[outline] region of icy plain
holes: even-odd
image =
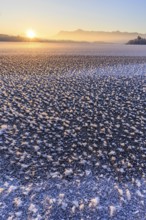
[[[146,91],[145,83],[146,73],[146,57],[102,56],[81,56],[37,54],[17,54],[0,54],[0,220],[23,220],[27,219],[34,220],[58,220],[77,219],[106,220],[110,219],[119,220],[146,220],[146,134],[146,115],[145,111]]]

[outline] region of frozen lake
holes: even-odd
[[[39,44],[27,46],[29,44],[1,44],[0,67],[0,174],[0,219],[16,220],[31,219],[42,220],[47,219],[57,220],[80,219],[92,219],[137,220],[145,219],[146,201],[146,158],[145,137],[146,129],[145,124],[146,120],[145,113],[145,87],[146,57],[106,56],[77,56],[81,53],[85,54],[110,55],[110,51],[118,52],[118,48],[115,44],[113,51],[111,45],[98,46],[98,48],[80,47],[74,44],[65,49],[60,45],[45,48],[45,44],[39,48]],[[119,55],[127,52],[119,48]],[[133,55],[132,50],[132,46],[129,54]],[[68,55],[57,55],[63,53]],[[122,46],[128,49],[130,47]]]
[[[0,46],[0,54],[15,54],[19,53],[22,54],[27,53],[31,53],[57,55],[86,55],[107,56],[146,56],[146,46],[138,45],[134,45],[114,44],[106,44],[86,43],[80,43],[82,44],[76,43],[25,43],[8,43],[4,42],[3,44],[1,41]]]

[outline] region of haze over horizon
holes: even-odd
[[[40,38],[35,35],[35,34],[36,33],[31,30],[28,31],[26,35],[27,36],[13,35],[9,35],[1,34],[0,32],[0,41],[13,42],[26,42],[30,41],[35,42],[87,42],[106,43],[126,43],[130,40],[135,39],[139,36],[141,36],[143,39],[146,38],[146,34],[139,33],[135,32],[124,32],[116,31],[112,32],[98,31],[90,31],[79,29],[78,30],[72,31],[61,31],[56,34],[53,38]]]
[[[108,31],[135,32],[144,33],[146,32],[145,25],[143,21],[146,20],[146,15],[145,11],[146,5],[146,1],[142,0],[125,0],[121,1],[113,0],[93,0],[92,2],[88,0],[81,1],[75,0],[74,1],[62,0],[60,4],[59,0],[50,1],[52,0],[45,1],[37,0],[21,0],[23,1],[15,0],[11,1],[7,0],[4,1],[0,0],[1,5],[0,12],[0,34],[16,35],[20,35],[25,36],[28,29],[32,28],[35,32],[37,37],[42,38],[52,38],[61,30],[68,31],[72,31],[80,29],[91,31]]]

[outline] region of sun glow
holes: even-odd
[[[31,29],[29,29],[28,31],[27,29],[26,35],[28,38],[32,39],[36,37],[36,33]]]

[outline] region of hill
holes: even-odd
[[[7,42],[24,42],[29,41],[29,39],[25,37],[19,36],[14,36],[2,34],[0,34],[0,41]],[[38,39],[33,39],[33,41],[36,41]]]

